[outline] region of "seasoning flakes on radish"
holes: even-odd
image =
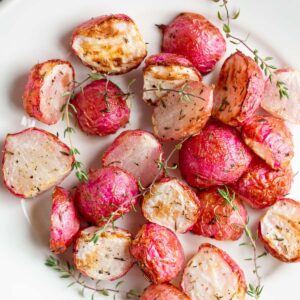
[[[152,282],[157,284],[160,283],[168,282],[176,277],[183,267],[184,259],[184,254],[182,246],[176,235],[168,229],[160,225],[148,223],[148,224],[143,225],[132,242],[131,253],[145,274]]]
[[[237,182],[232,185],[232,189],[237,193],[242,200],[247,202],[250,206],[254,208],[259,209],[265,208],[272,205],[279,199],[283,197],[289,193],[294,176],[291,167],[288,167],[284,169],[275,170],[268,166],[265,162],[258,158],[253,159],[249,167],[246,172],[241,176]]]
[[[77,187],[75,195],[75,203],[81,215],[89,222],[96,225],[101,226],[105,224],[112,214],[115,214],[111,221],[114,221],[130,211],[137,201],[137,197],[139,190],[137,182],[132,175],[117,167],[111,167],[113,166],[91,171],[90,172],[88,181],[80,184]]]
[[[102,166],[117,166],[129,172],[146,187],[150,185],[157,175],[159,177],[163,176],[162,170],[159,170],[157,161],[163,160],[163,151],[162,146],[155,136],[149,132],[141,130],[129,130],[121,133],[107,149],[102,158]]]
[[[9,190],[16,196],[24,198],[31,198],[51,188],[63,180],[71,171],[74,160],[74,158],[70,153],[69,147],[63,143],[54,135],[41,129],[35,128],[31,128],[14,134],[8,134],[5,141],[2,168],[3,175],[5,184]]]
[[[23,105],[25,110],[29,115],[31,117],[35,118],[41,122],[50,125],[57,123],[60,119],[62,114],[61,109],[68,99],[68,94],[72,91],[74,84],[74,70],[71,64],[67,61],[57,59],[55,60],[49,60],[34,66],[31,71],[23,94]]]
[[[115,14],[113,15],[107,15],[94,18],[78,26],[73,32],[71,40],[71,46],[73,50],[82,62],[84,64],[96,71],[107,74],[121,74],[126,73],[139,66],[147,54],[146,45],[139,31],[137,26],[131,18],[124,14]]]
[[[134,262],[129,250],[132,242],[131,234],[127,231],[119,228],[108,227],[104,232],[100,233],[99,238],[96,242],[92,239],[95,233],[100,227],[89,227],[81,231],[79,236],[75,244],[73,256],[75,265],[78,270],[85,275],[97,280],[115,280],[125,275],[131,268]]]
[[[252,159],[252,155],[250,151],[243,142],[240,137],[238,131],[233,128],[218,122],[210,121],[203,129],[200,133],[184,142],[179,153],[179,167],[182,175],[187,182],[192,186],[201,188],[232,183],[236,181],[247,169]]]
[[[80,228],[80,223],[74,204],[73,199],[69,192],[61,187],[55,187],[54,191],[52,195],[52,211],[51,215],[50,236],[50,250],[56,254],[60,254],[64,253],[73,241],[74,237],[78,232]]]
[[[183,84],[188,81],[201,81],[202,78],[201,75],[188,59],[176,54],[166,53],[158,53],[160,54],[153,55],[147,58],[145,62],[145,66],[143,71],[144,77],[144,85],[143,100],[150,104],[156,105],[159,100],[162,96],[166,94],[166,90],[173,89]]]
[[[204,191],[200,191],[198,194],[199,202],[200,206],[199,217],[192,230],[196,234],[216,239],[217,240],[238,240],[242,235],[244,231],[243,226],[247,221],[247,211],[243,204],[237,196],[234,197],[233,204],[238,209],[235,212],[231,207],[218,192],[218,188],[211,188]]]
[[[296,262],[300,261],[300,203],[291,199],[281,199],[272,206],[260,220],[258,233],[260,239],[269,253],[276,258],[284,262]]]
[[[214,91],[214,97],[213,116],[226,124],[233,126],[240,126],[255,113],[259,106],[261,101],[261,97],[264,89],[264,81],[262,73],[259,67],[255,61],[241,52],[238,51],[227,58],[221,69],[218,82]]]
[[[130,114],[130,109],[127,100],[128,100],[126,96],[119,87],[112,82],[104,79],[100,80],[96,80],[84,87],[76,96],[72,101],[72,103],[76,109],[76,116],[80,127],[86,134],[104,136],[115,133],[119,129],[128,123]]]
[[[264,92],[262,98],[261,106],[272,115],[276,117],[281,118],[289,122],[300,124],[300,72],[296,70],[292,69],[277,69],[273,75],[272,82],[269,80],[266,81]],[[287,90],[288,95],[280,95],[278,87],[280,83],[284,83]]]
[[[294,148],[292,138],[292,134],[281,119],[276,118],[269,116],[254,116],[242,127],[242,135],[243,139],[248,146],[272,168],[275,169],[285,168],[289,166],[294,154]]]
[[[191,229],[196,222],[199,216],[199,202],[196,195],[187,184],[175,178],[163,178],[162,180],[154,184],[149,192],[144,196],[142,206],[142,211],[145,218],[150,222],[164,226],[178,233],[184,233]]]
[[[154,110],[152,120],[154,132],[162,141],[179,140],[199,132],[204,126],[210,117],[213,101],[213,91],[211,87],[205,85],[204,83],[195,81],[189,81],[178,87],[173,91],[169,92],[161,98]]]
[[[247,289],[243,271],[240,268],[231,258],[228,254],[215,246],[208,244],[202,244],[199,249],[197,254],[190,260],[184,270],[181,285],[184,292],[193,300],[210,300],[214,299],[231,300],[244,300],[245,298]]]
[[[223,56],[226,50],[226,43],[224,38],[217,27],[216,27],[203,16],[195,13],[181,13],[168,25],[160,25],[163,35],[162,48],[163,52],[179,54],[184,56],[190,60],[193,64],[202,74],[206,74],[213,70],[216,64]]]

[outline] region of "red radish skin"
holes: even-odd
[[[266,250],[274,257],[283,262],[290,263],[300,261],[300,226],[299,228],[300,220],[300,202],[286,198],[282,198],[269,208],[264,216],[260,220],[258,228],[258,235]]]
[[[93,226],[94,227],[89,227],[81,231],[76,241],[73,251],[73,257],[76,268],[78,270],[83,274],[95,280],[108,280],[112,281],[123,277],[132,268],[134,261],[130,253],[130,246],[132,242],[132,235],[127,231],[120,228],[108,226],[105,231],[99,234],[98,240],[95,243],[93,239],[94,234],[101,228]]]
[[[11,193],[20,198],[32,198],[56,185],[60,182],[71,172],[74,161],[74,157],[70,154],[70,148],[62,142],[54,135],[44,130],[36,128],[30,128],[14,134],[8,134],[5,140],[2,163],[2,169],[4,184]]]
[[[288,194],[291,188],[292,183],[294,175],[291,168],[289,167],[285,169],[274,170],[263,161],[258,158],[257,159],[253,159],[248,169],[236,183],[232,185],[232,189],[238,194],[241,199],[249,204],[253,208],[258,209],[262,209],[272,205],[278,200]]]
[[[199,192],[198,195],[200,206],[199,218],[198,219],[192,230],[196,234],[208,237],[218,240],[238,240],[242,235],[244,230],[243,225],[247,223],[247,212],[243,204],[236,195],[233,204],[238,208],[238,212],[234,211],[230,205],[223,199],[218,192],[218,188],[211,188],[207,190]],[[241,223],[240,215],[242,219]]]
[[[148,287],[147,288],[143,293],[140,298],[140,300],[190,300],[190,298],[185,294],[174,286],[168,283],[165,283],[161,284],[153,284]]]
[[[52,211],[51,215],[50,236],[50,249],[53,253],[58,254],[63,254],[71,244],[73,241],[80,228],[80,223],[74,204],[72,197],[68,191],[61,187],[55,187],[54,191],[52,195]]]
[[[216,27],[203,16],[195,13],[180,13],[168,26],[162,25],[160,27],[163,33],[162,50],[163,52],[179,54],[184,56],[189,59],[200,72],[202,74],[206,74],[213,70],[216,64],[223,56],[226,50],[226,43],[224,38],[217,27]]]
[[[248,121],[242,128],[242,137],[246,144],[273,169],[279,169],[288,167],[294,155],[294,148],[292,138],[292,134],[281,119],[276,118],[269,116],[255,116]]]
[[[72,65],[67,61],[56,59],[52,60],[49,60],[34,66],[31,71],[28,78],[23,95],[23,105],[25,110],[29,116],[34,118],[43,123],[50,125],[57,123],[60,119],[62,114],[61,109],[68,99],[68,94],[72,91],[74,84],[74,78],[75,74]]]
[[[213,121],[208,123],[200,133],[184,142],[179,153],[179,167],[182,175],[187,182],[192,186],[201,188],[232,183],[237,181],[240,176],[246,171],[252,159],[252,155],[250,151],[242,141],[238,132],[233,128],[218,122]]]
[[[76,115],[80,128],[86,133],[92,135],[104,136],[115,133],[119,129],[128,123],[130,114],[130,109],[127,102],[127,98],[120,88],[110,81],[108,82],[104,79],[102,80],[97,80],[84,87],[82,91],[78,93],[72,102],[77,110]]]
[[[123,74],[138,67],[146,56],[147,52],[146,45],[139,31],[137,26],[131,18],[124,14],[113,14],[111,15],[105,15],[94,18],[78,26],[73,32],[71,40],[71,46],[75,54],[81,61],[85,65],[98,72],[112,75]]]
[[[101,226],[105,224],[108,218],[117,210],[119,210],[111,221],[115,220],[130,211],[137,201],[137,197],[139,190],[137,182],[132,175],[117,167],[106,167],[101,169],[95,170],[90,172],[88,181],[80,184],[77,187],[75,195],[75,203],[80,213],[86,221],[96,225]]]
[[[131,253],[145,274],[153,283],[157,284],[167,282],[175,278],[183,267],[184,259],[184,254],[182,246],[174,233],[165,227],[155,224],[148,223],[142,226],[132,243],[131,249]]]
[[[237,299],[238,300],[244,300],[246,296],[247,287],[244,274],[240,267],[237,264],[226,252],[211,244],[207,243],[200,245],[198,252],[187,264],[184,270],[181,283],[181,286],[184,292],[193,300],[211,300],[215,298],[227,300]]]
[[[272,82],[266,79],[264,92],[262,98],[261,106],[272,115],[276,117],[280,118],[293,123],[300,124],[300,72],[293,69],[290,68],[286,69],[280,69],[276,70],[273,74]],[[285,86],[288,90],[288,97],[284,96],[280,97],[279,91],[277,86],[277,82],[284,82]]]
[[[212,87],[208,86],[201,82],[193,81],[189,81],[180,86],[176,87],[177,92],[171,91],[162,97],[155,108],[152,117],[152,121],[154,129],[154,133],[163,141],[180,140],[197,133],[204,127],[210,117],[213,103],[213,91]],[[186,96],[182,96],[181,90],[184,90]]]
[[[146,187],[150,185],[155,178],[160,179],[163,175],[162,170],[159,170],[157,162],[160,160],[164,161],[162,145],[152,133],[141,130],[129,130],[121,133],[106,150],[102,158],[102,166],[116,166],[122,168],[130,173]]]
[[[161,97],[167,93],[161,89],[173,89],[180,85],[181,85],[188,81],[201,81],[202,77],[198,70],[193,66],[191,62],[182,56],[176,54],[166,53],[160,53],[151,56],[147,58],[145,62],[145,66],[143,70],[144,80],[144,87],[143,100],[150,104],[157,105]]]
[[[144,216],[148,221],[165,227],[178,233],[185,233],[191,229],[197,221],[200,212],[199,207],[200,206],[199,201],[196,195],[188,185],[182,181],[181,181],[176,178],[164,178],[154,184],[149,192],[144,195],[142,205],[142,212]]]
[[[241,52],[238,51],[227,58],[221,69],[218,82],[214,91],[214,99],[213,116],[226,124],[233,126],[240,126],[253,116],[261,103],[261,99],[264,88],[264,81],[262,73],[259,67],[255,61]]]

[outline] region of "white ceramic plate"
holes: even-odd
[[[69,59],[75,66],[78,79],[85,77],[89,70],[80,64],[76,58],[71,55],[69,44],[70,33],[75,26],[88,19],[100,15],[120,12],[127,14],[135,20],[148,43],[149,54],[159,52],[161,35],[154,24],[168,23],[178,12],[191,11],[202,13],[214,23],[220,25],[216,17],[218,6],[210,0],[153,0],[149,1],[131,0],[122,1],[112,0],[26,0],[3,0],[0,4],[0,97],[1,101],[0,112],[0,121],[1,149],[6,133],[16,132],[34,124],[54,133],[59,132],[62,137],[64,124],[48,127],[25,117],[21,102],[22,92],[29,69],[38,62],[53,58]],[[81,298],[76,287],[66,288],[69,279],[59,279],[58,274],[44,266],[45,259],[48,255],[49,217],[51,204],[50,191],[35,199],[23,201],[14,197],[1,184],[0,191],[0,298],[14,300],[20,299],[41,300],[73,300]],[[232,9],[241,7],[241,16],[232,28],[242,37],[250,33],[248,42],[265,56],[270,55],[276,58],[275,63],[278,67],[291,66],[300,69],[299,53],[300,45],[300,21],[299,17],[300,5],[299,0],[263,0],[250,0],[238,1],[230,0]],[[299,292],[300,264],[282,264],[269,256],[261,259],[264,289],[261,300],[299,300]],[[239,242],[218,242],[189,234],[179,236],[184,246],[187,260],[193,255],[201,242],[209,241],[227,251],[239,264],[245,272],[249,282],[253,281],[252,264],[243,260],[251,254],[250,250],[238,246]],[[112,79],[124,87],[133,78],[138,78],[135,86],[136,96],[132,102],[131,121],[127,128],[151,129],[151,109],[141,101],[141,89],[142,83],[141,68],[128,74]],[[78,131],[74,138],[76,144],[81,151],[81,160],[89,167],[99,167],[101,154],[115,136],[111,136],[104,138],[88,137]],[[125,290],[133,288],[141,291],[148,284],[136,266],[124,277],[125,283],[120,287]],[[139,227],[144,221],[139,214],[131,213],[118,223],[136,233]],[[295,173],[299,171],[300,159],[300,134],[299,127],[289,125],[294,135],[295,149],[296,154],[293,163]],[[300,176],[297,175],[290,196],[300,201],[300,192],[296,190],[300,183]],[[73,175],[62,183],[67,188],[77,183]],[[215,72],[204,79],[208,82],[215,82],[221,62]],[[255,213],[249,209],[251,221],[254,226],[261,212]],[[227,55],[235,49],[229,47]],[[115,285],[103,282],[103,286]]]

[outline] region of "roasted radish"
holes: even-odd
[[[270,166],[274,169],[284,168],[288,167],[294,155],[292,136],[291,133],[282,120],[269,116],[255,116],[248,121],[242,128],[242,135],[245,142],[248,146]]]
[[[221,69],[218,82],[214,91],[214,97],[213,116],[225,123],[232,126],[240,126],[255,113],[259,106],[261,101],[261,97],[264,89],[264,81],[262,73],[255,61],[238,50],[237,52],[233,54],[226,60]]]
[[[183,84],[188,81],[201,81],[201,75],[189,60],[179,55],[168,53],[158,53],[160,54],[153,55],[147,58],[145,62],[144,75],[144,87],[143,100],[151,104],[156,104],[159,99],[165,94],[166,94],[167,90],[176,88],[178,86]]]
[[[138,188],[137,182],[132,175],[117,167],[106,167],[98,170],[90,171],[89,177],[88,181],[78,185],[75,195],[75,203],[79,211],[86,221],[87,221],[100,226],[106,223],[108,219],[114,220],[129,212],[136,202],[139,189]]]
[[[237,211],[233,210],[232,208],[220,194],[217,188],[211,188],[211,189],[199,192],[198,194],[200,206],[199,218],[192,230],[196,234],[216,239],[217,240],[236,240],[240,238],[244,231],[243,226],[247,221],[247,212],[243,204],[237,196],[234,197],[232,203],[237,209]]]
[[[63,180],[71,171],[74,160],[74,158],[70,153],[69,147],[63,143],[54,135],[46,131],[36,128],[31,128],[14,134],[8,134],[5,141],[2,167],[4,182],[10,192],[12,192],[15,196],[23,198],[31,198],[51,188]]]
[[[235,182],[246,170],[251,162],[252,156],[251,152],[242,141],[238,132],[233,128],[225,125],[219,122],[209,122],[200,133],[184,142],[179,154],[179,166],[182,175],[189,184],[195,187],[207,187],[217,185],[221,185]]]
[[[196,222],[199,216],[199,202],[195,193],[191,190],[187,184],[175,178],[163,178],[162,180],[154,184],[149,192],[144,196],[142,206],[142,211],[145,218],[150,222],[164,226],[178,233],[184,233],[189,230]]]
[[[178,54],[187,57],[202,74],[206,74],[213,70],[216,64],[223,56],[226,50],[226,44],[225,40],[217,27],[216,27],[203,16],[195,13],[180,13],[168,26],[162,25],[160,27],[163,33],[162,51],[165,52]]]
[[[159,101],[157,106],[154,109],[152,120],[155,134],[162,140],[166,141],[171,140],[179,140],[199,132],[203,128],[210,116],[213,102],[213,91],[211,87],[205,85],[204,83],[195,81],[189,81],[164,95]]]
[[[107,15],[94,18],[78,26],[72,34],[71,45],[74,52],[85,65],[101,73],[112,74],[123,74],[139,66],[147,54],[146,45],[136,25],[132,19],[126,15],[122,14],[117,14],[113,15]]]
[[[50,236],[50,250],[56,254],[60,254],[64,253],[72,242],[80,227],[80,222],[75,209],[74,203],[72,197],[68,191],[60,187],[56,187],[52,195],[52,211],[51,215]]]
[[[184,261],[184,256],[183,249],[178,239],[174,233],[165,227],[155,224],[148,223],[142,226],[132,243],[131,252],[138,264],[145,274],[152,282],[157,284],[160,283],[168,282],[176,277],[182,268]]]
[[[293,174],[292,170],[289,166],[285,169],[274,170],[263,161],[257,158],[258,159],[253,159],[248,169],[242,176],[232,187],[242,200],[246,201],[252,208],[261,209],[273,205],[278,199],[283,197],[289,193],[293,179]]]
[[[108,227],[102,232],[96,232],[101,229],[98,227],[88,227],[80,232],[79,236],[75,243],[73,256],[75,265],[78,270],[85,275],[97,280],[115,280],[125,275],[130,270],[133,265],[133,259],[130,254],[130,246],[132,242],[132,238],[130,233],[122,229],[114,227]],[[99,237],[95,240],[94,235],[99,234]]]
[[[227,253],[213,245],[209,244],[202,244],[199,249],[197,254],[190,260],[184,270],[181,285],[184,292],[193,300],[211,300],[215,299],[230,300],[234,299],[237,300],[244,300],[246,295],[247,288],[243,272]]]
[[[260,221],[258,233],[261,240],[263,242],[266,249],[272,256],[284,262],[295,262],[300,261],[300,203],[291,199],[282,199],[275,203],[265,214]]]
[[[161,170],[158,167],[158,162],[163,159],[163,153],[162,146],[156,138],[149,132],[141,130],[129,130],[120,134],[105,152],[102,158],[102,162],[103,166],[117,166],[131,173],[135,178],[141,182],[144,187],[147,187],[155,178],[159,179],[163,175]]]
[[[292,69],[281,69],[274,72],[271,82],[267,80],[262,98],[261,106],[267,111],[274,116],[285,120],[294,123],[300,123],[300,72]],[[281,87],[282,93],[279,92],[279,87]]]
[[[74,70],[71,64],[67,61],[57,59],[55,60],[49,60],[34,66],[30,72],[23,96],[23,105],[25,110],[29,115],[31,117],[35,118],[41,122],[49,125],[57,123],[61,117],[61,109],[67,101],[74,86]]]
[[[174,286],[168,283],[164,283],[162,284],[153,284],[148,287],[147,288],[141,296],[140,300],[190,300],[190,298],[185,294]]]
[[[86,134],[103,136],[114,133],[120,128],[125,126],[128,123],[130,114],[130,109],[127,102],[127,97],[120,88],[110,81],[104,79],[100,80],[97,80],[84,87],[76,96],[72,102],[76,109],[76,116],[80,127]]]

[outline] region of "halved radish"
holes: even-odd
[[[288,167],[294,155],[294,147],[291,132],[281,119],[270,116],[255,116],[248,120],[242,128],[242,137],[246,144],[273,169],[279,169]]]
[[[61,187],[55,187],[54,191],[52,195],[52,211],[51,215],[50,236],[50,250],[56,254],[61,254],[65,252],[72,242],[80,227],[80,223],[74,204],[73,199],[68,191]]]
[[[197,254],[190,260],[184,270],[181,285],[184,292],[193,300],[210,300],[214,299],[231,300],[233,299],[238,300],[244,300],[246,295],[247,288],[243,272],[227,253],[211,244],[202,244],[199,249]]]
[[[117,166],[129,172],[146,187],[158,176],[157,180],[163,175],[161,170],[158,167],[158,161],[163,158],[163,153],[162,146],[158,140],[156,139],[154,135],[146,131],[140,130],[128,130],[121,133],[107,149],[102,158],[102,162],[103,166]]]
[[[57,123],[61,117],[61,110],[63,106],[68,100],[69,94],[72,90],[74,85],[74,70],[71,64],[67,61],[57,59],[55,60],[49,60],[39,64],[35,65],[32,69],[27,82],[23,96],[23,105],[26,112],[31,116],[44,123],[49,125]]]
[[[190,298],[185,294],[174,286],[168,283],[165,283],[161,284],[153,284],[148,287],[147,288],[142,295],[141,294],[140,300],[190,300]]]
[[[162,180],[154,184],[149,192],[144,196],[142,206],[142,211],[145,218],[149,221],[166,227],[178,233],[184,233],[191,229],[191,228],[196,222],[199,216],[199,202],[196,195],[187,184],[175,178],[163,178]]]
[[[292,69],[277,69],[273,75],[272,82],[269,80],[267,80],[262,98],[261,106],[272,115],[293,123],[300,123],[300,72],[296,70]],[[280,95],[278,85],[288,88],[287,89],[288,96],[284,95]]]
[[[14,134],[8,134],[5,141],[4,152],[2,166],[3,175],[5,184],[11,193],[19,197],[26,198],[31,198],[47,190],[62,181],[71,171],[74,160],[74,158],[70,153],[69,147],[63,143],[54,135],[41,129],[35,128],[31,128]]]
[[[213,116],[225,123],[232,126],[240,126],[255,113],[259,106],[264,88],[264,81],[262,73],[259,67],[255,61],[238,50],[228,58],[223,65],[220,74],[219,79],[214,92],[214,99]]]
[[[300,203],[291,199],[282,199],[275,203],[266,213],[261,219],[259,225],[259,229],[258,231],[260,240],[263,242],[266,249],[272,256],[284,262],[296,262],[300,261]]]
[[[113,15],[106,15],[94,18],[78,26],[72,34],[71,45],[75,53],[83,63],[89,67],[102,73],[111,74],[123,74],[139,66],[147,54],[146,45],[137,27],[137,26],[131,18],[124,14],[115,14]]]
[[[145,62],[145,67],[143,71],[144,75],[144,87],[143,100],[151,104],[157,104],[157,101],[167,92],[163,90],[173,89],[180,85],[184,84],[187,81],[201,81],[202,77],[201,75],[188,59],[176,54],[166,53],[158,53],[160,54],[153,55],[147,58]]]
[[[201,82],[195,81],[189,81],[181,85],[176,87],[174,91],[170,91],[159,100],[158,104],[154,109],[152,120],[155,134],[162,140],[166,141],[171,140],[179,140],[191,135],[198,133],[203,128],[210,116],[213,103],[213,89]]]
[[[109,227],[101,233],[98,233],[99,237],[96,243],[93,239],[94,236],[99,227],[88,227],[80,232],[79,236],[75,243],[73,256],[75,265],[78,270],[85,275],[97,280],[115,280],[125,275],[130,270],[133,265],[134,261],[130,254],[130,247],[132,240],[131,234],[127,231],[122,229]]]

